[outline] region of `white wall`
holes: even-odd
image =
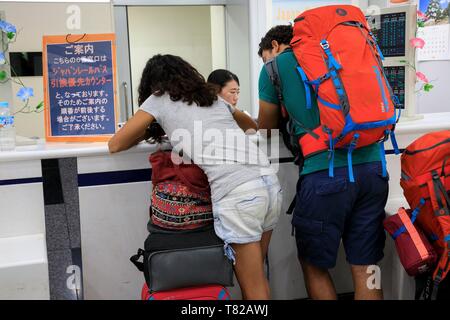
[[[209,6],[169,6],[165,7],[153,6],[141,7],[128,7],[129,38],[133,94],[134,105],[137,106],[138,95],[137,91],[143,70],[149,58],[156,54],[171,54],[180,56],[197,68],[202,75],[207,77],[212,70],[213,61],[212,58],[213,46],[212,48],[211,12]],[[213,49],[218,50],[217,44]]]
[[[109,33],[114,32],[112,14],[112,8],[110,3],[51,3],[11,2],[0,2],[0,10],[5,12],[6,20],[16,26],[18,31],[17,41],[11,44],[10,48],[10,52],[23,52],[42,51],[42,35],[64,35],[70,33],[74,34],[93,33]],[[20,114],[16,115],[16,129],[17,135],[45,137],[43,113],[38,114],[34,113],[32,114]],[[42,77],[20,77],[25,85],[33,87],[34,91],[35,97],[30,99],[30,105],[36,105],[43,100],[43,82]],[[78,30],[71,30],[67,28],[66,21],[69,16],[66,12],[67,7],[73,5],[78,5],[81,11],[81,28]],[[17,109],[24,104],[15,97],[13,106]],[[13,84],[13,94],[14,98],[19,87]]]
[[[419,70],[425,74],[435,87],[429,93],[423,92],[419,93],[418,98],[418,113],[429,113],[450,112],[450,93],[449,89],[450,85],[450,61],[428,61],[428,62],[419,62]]]
[[[259,100],[258,87],[259,75],[263,65],[262,59],[258,56],[259,44],[261,40],[272,25],[272,0],[249,0],[249,12],[251,12],[250,19],[250,57],[251,77],[252,107],[251,112],[254,117],[258,117],[259,107]]]
[[[257,55],[250,50],[250,40],[252,36],[250,30],[251,19],[256,17],[255,13],[250,14],[249,5],[249,0],[229,0],[227,7],[226,23],[227,29],[227,53],[228,69],[234,73],[239,77],[241,90],[240,99],[238,105],[239,108],[252,113],[253,106],[252,101],[252,82],[256,80],[251,77],[251,68],[250,63],[251,59],[257,59]]]
[[[226,56],[226,40],[225,17],[225,6],[210,6],[211,32],[211,37],[212,59],[212,70],[221,69],[225,69],[227,65]]]

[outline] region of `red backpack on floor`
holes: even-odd
[[[446,277],[450,269],[450,189],[450,130],[445,131],[430,133],[423,136],[408,146],[401,158],[401,179],[400,184],[404,191],[404,195],[408,202],[411,208],[418,208],[422,206],[420,213],[417,217],[417,223],[428,237],[437,253],[440,260],[433,276],[436,287]]]
[[[173,290],[160,292],[150,292],[146,284],[143,285],[141,296],[141,300],[230,300],[230,295],[229,291],[225,287],[217,285],[213,285],[180,289]]]
[[[330,177],[334,177],[334,151],[339,148],[348,150],[348,163],[350,180],[354,182],[352,166],[352,153],[355,149],[381,142],[385,142],[391,137],[396,153],[399,154],[394,134],[395,125],[401,115],[396,112],[398,100],[394,95],[385,75],[382,61],[384,57],[366,20],[364,13],[358,7],[347,5],[332,5],[306,11],[295,19],[294,34],[291,45],[299,65],[298,71],[305,85],[307,101],[307,108],[311,108],[311,86],[317,98],[320,115],[320,125],[301,137],[299,141],[304,158],[326,151],[330,151]],[[379,143],[384,160],[384,143]],[[385,161],[383,161],[384,175],[386,175]]]

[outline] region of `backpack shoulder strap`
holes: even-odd
[[[269,78],[275,89],[277,94],[277,96],[282,107],[284,108],[284,104],[283,100],[281,80],[280,78],[279,71],[276,59],[276,57],[272,59],[265,63],[265,68],[268,74]]]
[[[273,85],[274,85],[281,107],[282,114],[283,118],[290,118],[292,121],[294,123],[316,139],[319,139],[319,136],[310,129],[293,117],[289,117],[289,114],[285,106],[282,91],[282,87],[280,75],[276,59],[276,57],[265,63],[265,68]],[[291,50],[290,48],[285,50]]]

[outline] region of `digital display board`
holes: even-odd
[[[401,109],[405,109],[405,94],[406,72],[406,66],[392,66],[390,67],[384,67],[385,73],[388,80],[392,88],[394,95],[398,97],[400,104],[398,107]]]
[[[377,39],[380,49],[385,57],[400,57],[406,55],[406,12],[401,12],[399,13],[395,13],[383,14],[379,16],[372,16],[368,17],[368,22],[373,32]]]

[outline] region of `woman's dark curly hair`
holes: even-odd
[[[258,55],[262,58],[262,52],[265,50],[269,50],[273,49],[272,42],[274,39],[280,44],[290,45],[290,43],[293,37],[293,29],[291,25],[279,25],[270,29],[267,33],[261,40],[259,47]]]
[[[140,107],[151,95],[161,96],[166,93],[169,95],[172,101],[182,101],[190,105],[194,103],[202,107],[207,107],[212,105],[217,99],[216,91],[213,85],[207,83],[202,75],[192,66],[180,57],[171,55],[154,55],[147,63],[143,71],[141,80],[138,91],[139,95],[138,102]]]

